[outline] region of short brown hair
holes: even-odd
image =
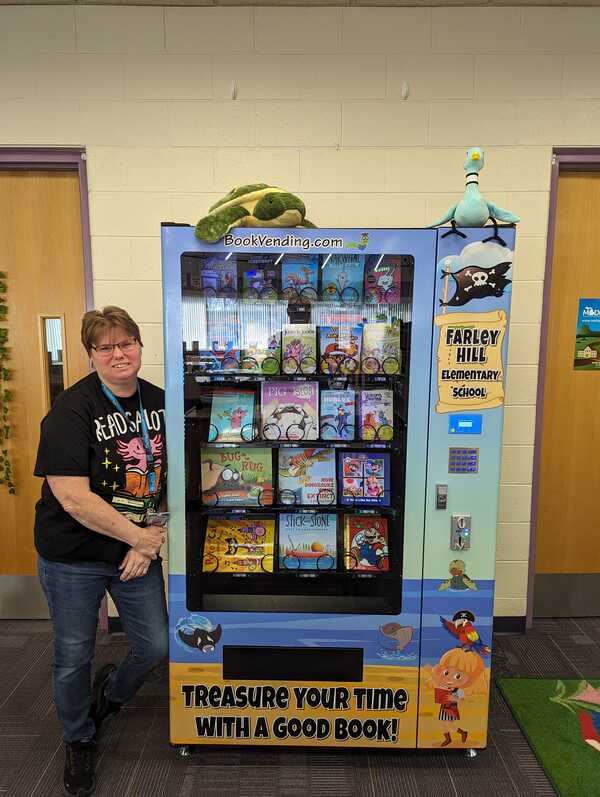
[[[125,310],[116,306],[107,306],[100,310],[92,310],[85,313],[82,320],[81,333],[82,343],[89,355],[100,335],[115,328],[121,328],[129,335],[134,338],[142,345],[140,331],[137,324]]]

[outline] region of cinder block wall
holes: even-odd
[[[498,541],[496,615],[524,616],[525,610],[536,386],[552,145],[598,145],[600,141],[600,8],[551,7],[353,8],[47,6],[0,6],[0,146],[86,145],[88,157],[95,299],[97,306],[118,301],[142,323],[145,346],[144,376],[162,383],[162,349],[159,227],[161,220],[195,222],[215,199],[236,184],[260,180],[287,187],[305,198],[313,220],[321,226],[419,226],[429,223],[460,197],[464,181],[462,163],[466,146],[483,145],[488,162],[481,176],[481,189],[493,201],[521,215],[515,272]],[[401,100],[402,82],[408,82],[409,98]],[[237,100],[231,100],[231,82],[237,86]]]

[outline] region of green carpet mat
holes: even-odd
[[[497,683],[542,766],[551,780],[560,797],[600,797],[600,680],[511,678],[498,678]]]

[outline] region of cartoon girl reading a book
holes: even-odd
[[[448,746],[452,741],[451,733],[458,733],[461,743],[465,743],[469,733],[464,727],[464,721],[460,723],[459,701],[470,695],[487,694],[488,688],[483,659],[474,651],[465,651],[459,648],[454,648],[443,653],[436,665],[426,667],[425,684],[434,689],[434,702],[440,706],[438,718],[442,725],[444,736],[441,747]]]

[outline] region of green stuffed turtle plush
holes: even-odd
[[[199,220],[195,229],[195,236],[205,242],[213,243],[220,239],[233,227],[316,227],[305,218],[306,210],[304,203],[297,196],[282,189],[261,183],[237,186],[224,197],[210,207],[208,215]]]

